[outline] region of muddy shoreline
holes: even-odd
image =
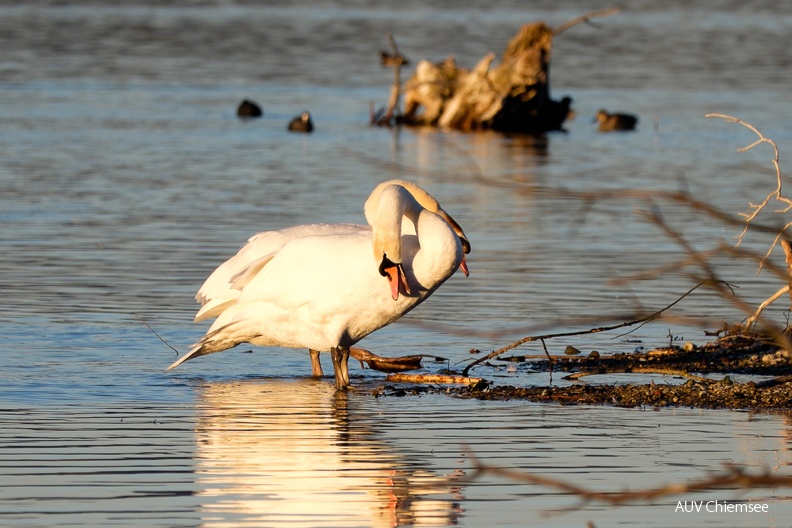
[[[512,356],[498,361],[530,362],[530,370],[537,372],[552,372],[577,382],[568,386],[522,386],[496,385],[484,382],[465,387],[406,384],[385,385],[373,391],[374,396],[401,396],[433,393],[484,400],[521,400],[569,405],[608,405],[654,409],[677,406],[694,408],[760,410],[792,410],[792,360],[788,352],[781,349],[765,336],[740,333],[729,333],[699,348],[690,345],[608,356],[556,356],[546,359],[522,356]],[[605,384],[593,382],[596,374],[645,373],[665,374],[678,379],[679,383],[647,383]],[[738,383],[732,380],[734,374],[753,375],[762,379]],[[487,378],[485,364],[477,370],[477,375]]]

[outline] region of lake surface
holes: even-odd
[[[458,370],[474,358],[471,348],[488,352],[530,334],[584,329],[664,307],[686,292],[702,274],[695,267],[622,285],[611,282],[684,259],[680,246],[635,212],[653,206],[700,251],[733,242],[739,231],[677,204],[636,197],[634,191],[686,191],[734,214],[761,200],[776,187],[769,146],[737,153],[757,137],[741,126],[703,117],[708,111],[734,115],[756,126],[780,146],[782,171],[789,160],[792,8],[773,2],[631,2],[622,13],[565,31],[553,42],[552,89],[555,98],[571,95],[577,115],[564,132],[536,138],[430,130],[374,130],[367,125],[370,101],[385,105],[393,73],[377,64],[390,30],[410,60],[455,58],[469,68],[489,51],[499,52],[522,24],[543,19],[553,26],[605,6],[589,2],[476,3],[402,2],[397,6],[328,0],[297,7],[290,3],[53,1],[0,3],[0,318],[4,339],[0,372],[0,523],[4,526],[587,526],[787,526],[791,508],[789,490],[717,491],[616,508],[584,503],[552,489],[489,477],[470,481],[473,454],[484,462],[574,482],[600,491],[639,488],[704,477],[729,462],[789,473],[792,428],[788,415],[682,409],[627,409],[468,401],[441,396],[375,398],[369,393],[384,382],[384,375],[349,364],[356,390],[337,396],[330,380],[312,381],[306,352],[242,347],[163,371],[176,357],[142,322],[183,353],[207,328],[193,323],[195,293],[207,275],[256,232],[313,222],[363,222],[362,204],[374,185],[389,178],[409,178],[428,188],[463,227],[473,244],[469,278],[454,276],[428,301],[402,320],[359,343],[380,355],[433,354]],[[643,326],[628,335],[603,334],[547,343],[554,354],[571,345],[608,354],[684,341],[704,344],[708,331],[746,315],[703,289],[673,308],[672,318]],[[716,260],[718,273],[754,306],[780,288],[778,280],[751,261]],[[675,513],[678,500],[751,500],[769,504],[769,514]],[[599,107],[638,114],[639,130],[628,134],[598,134],[591,120]],[[472,372],[499,383],[563,383],[520,367],[479,367]],[[317,130],[309,136],[287,134],[286,123],[306,108],[312,112]],[[242,122],[233,115],[243,97],[262,104],[264,119]],[[770,239],[751,233],[744,246],[764,253]],[[576,197],[584,191],[610,195],[589,204]],[[783,324],[785,306],[777,306],[769,316]],[[516,353],[542,353],[540,345],[523,345]],[[761,220],[781,225],[780,216],[767,212]]]

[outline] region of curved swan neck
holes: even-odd
[[[395,185],[401,187],[408,192],[423,209],[436,214],[448,223],[462,243],[465,254],[471,251],[470,242],[461,227],[440,205],[438,201],[423,188],[412,182],[399,179],[393,179],[379,184],[372,192],[364,206],[364,211],[368,224],[373,226],[375,214],[383,191],[390,186]]]

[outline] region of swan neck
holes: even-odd
[[[422,208],[408,191],[400,185],[388,185],[380,192],[376,207],[376,211],[370,218],[373,232],[374,254],[376,261],[380,262],[385,258],[395,264],[402,264],[402,223],[405,216],[416,224]]]

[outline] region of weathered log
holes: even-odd
[[[473,385],[483,382],[483,378],[475,378],[453,375],[429,374],[411,374],[397,373],[387,375],[387,381],[395,382],[414,383],[439,384],[450,384]]]
[[[405,111],[401,121],[407,124],[459,129],[465,131],[491,129],[506,132],[537,133],[560,129],[570,110],[571,99],[567,97],[558,102],[550,98],[549,67],[554,31],[543,22],[525,25],[508,44],[498,65],[490,68],[496,56],[490,52],[471,71],[459,68],[451,57],[437,64],[424,60],[419,63],[413,76],[404,86]]]
[[[372,353],[367,350],[353,347],[349,349],[351,356],[361,362],[361,367],[364,362],[372,369],[387,373],[396,372],[402,372],[421,368],[422,359],[427,357],[437,361],[447,362],[447,358],[422,354],[398,357],[394,358],[383,357]]]
[[[405,111],[401,121],[414,125],[435,125],[442,115],[446,101],[454,95],[459,78],[467,75],[468,71],[458,67],[453,57],[449,56],[445,61],[436,64],[426,60],[420,61],[412,78],[405,85]]]

